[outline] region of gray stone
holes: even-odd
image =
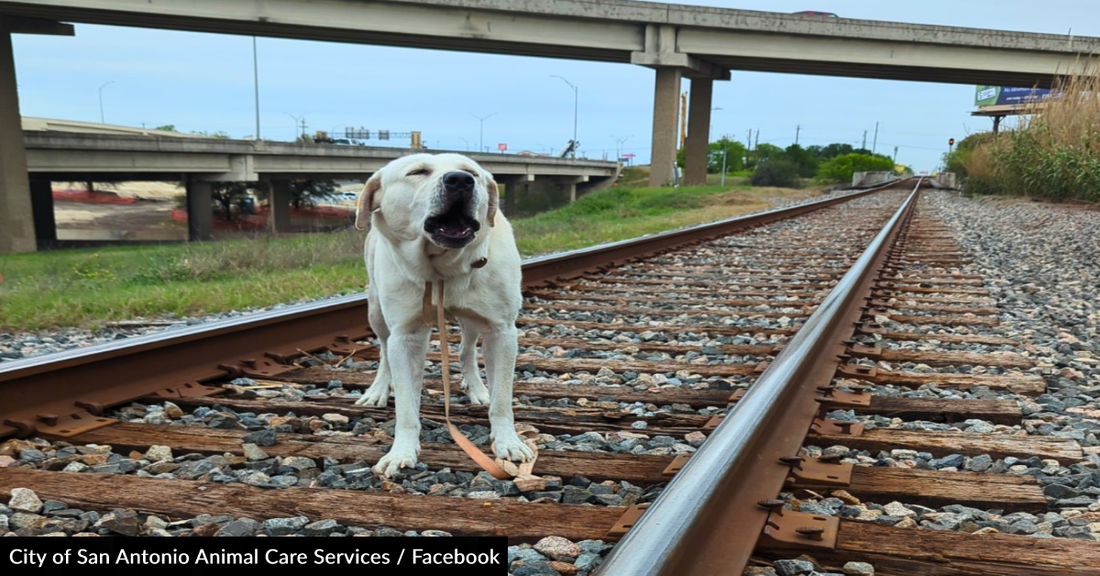
[[[873,576],[875,572],[874,568],[871,564],[862,562],[847,562],[842,569],[844,574],[851,576]]]
[[[550,536],[542,539],[533,546],[535,550],[544,555],[558,561],[573,560],[581,554],[582,550],[580,546],[564,538],[556,536]]]
[[[598,554],[587,552],[585,552],[578,556],[573,565],[580,571],[589,571],[597,567],[602,561],[602,557]]]
[[[983,454],[972,458],[970,460],[966,465],[966,470],[977,472],[983,472],[989,469],[993,464],[992,458],[988,455]]]
[[[795,576],[808,575],[814,571],[814,566],[810,561],[797,560],[778,560],[774,562],[774,567],[778,576]]]
[[[256,461],[268,459],[269,455],[255,444],[253,443],[244,443],[242,446],[244,457],[250,461]]]
[[[139,523],[135,517],[105,517],[96,524],[97,527],[104,528],[112,532],[126,536],[136,536],[141,530]]]
[[[173,459],[173,453],[171,447],[160,445],[156,445],[149,448],[144,457],[151,462],[158,462],[169,461]]]
[[[21,487],[11,489],[11,498],[8,503],[8,507],[15,510],[33,513],[39,513],[43,508],[43,503],[34,491],[30,489]]]
[[[289,518],[276,518],[267,520],[263,522],[263,527],[266,533],[270,536],[283,536],[301,531],[309,522],[307,518],[303,516]]]
[[[277,439],[276,431],[269,428],[250,433],[242,439],[242,443],[250,443],[259,446],[271,446],[275,444]]]
[[[951,467],[959,468],[964,464],[965,458],[962,454],[953,454],[943,458],[931,460],[928,464],[934,469],[939,469]]]
[[[338,530],[342,527],[336,520],[326,519],[308,524],[304,527],[304,533],[308,536],[322,536]]]
[[[1065,499],[1074,498],[1080,495],[1079,491],[1071,487],[1059,484],[1049,484],[1043,488],[1043,493],[1048,497],[1056,499]]]

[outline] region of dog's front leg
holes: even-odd
[[[426,355],[429,331],[428,327],[418,327],[410,331],[392,332],[387,342],[387,353],[395,394],[396,426],[393,445],[390,450],[377,464],[373,469],[377,473],[390,478],[402,467],[412,468],[416,465],[420,448],[419,434],[421,429],[419,415],[424,366]]]
[[[518,346],[518,332],[513,322],[506,325],[494,326],[483,334],[486,371],[490,384],[490,406],[489,415],[494,452],[498,457],[510,460],[528,461],[534,458],[534,453],[521,439],[515,429],[512,402],[513,383]]]

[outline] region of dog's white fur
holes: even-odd
[[[512,404],[513,377],[518,345],[516,319],[522,304],[520,258],[508,220],[495,210],[496,186],[491,174],[472,160],[459,154],[416,154],[394,160],[371,177],[359,198],[356,225],[362,230],[369,217],[370,228],[365,245],[365,258],[369,276],[369,323],[380,342],[381,358],[375,381],[356,404],[386,406],[392,384],[397,418],[393,448],[376,464],[373,471],[389,478],[402,467],[415,467],[420,449],[419,407],[430,328],[422,323],[424,284],[445,279],[445,312],[459,321],[462,338],[459,356],[464,387],[472,404],[488,404],[494,452],[503,459],[527,461],[535,456],[515,431]],[[450,171],[463,171],[474,175],[474,217],[481,226],[474,240],[463,248],[450,249],[437,244],[425,230],[425,222],[440,205],[443,192],[442,176]],[[481,336],[489,389],[480,378],[476,346]],[[471,267],[482,258],[489,260],[483,268]]]

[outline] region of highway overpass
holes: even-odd
[[[265,182],[271,187],[274,230],[281,231],[289,228],[290,181],[297,179],[365,179],[393,159],[419,150],[338,145],[201,138],[163,133],[159,135],[106,133],[105,127],[98,133],[28,130],[23,132],[33,207],[37,244],[48,247],[56,238],[50,181],[184,181],[187,187],[190,238],[200,240],[212,237],[211,183],[222,181]],[[518,196],[550,189],[572,199],[587,189],[610,185],[618,176],[619,164],[614,162],[534,156],[462,152],[493,173],[495,179],[507,187],[503,210],[511,214]]]
[[[233,0],[0,0],[0,15],[7,30],[0,37],[0,138],[18,138],[3,129],[19,123],[9,33],[72,33],[62,22],[88,23],[574,59],[636,64],[655,69],[651,185],[664,185],[670,180],[676,151],[681,79],[692,80],[684,183],[704,181],[713,81],[730,79],[730,70],[744,70],[1004,86],[1050,86],[1059,75],[1085,71],[1088,58],[1100,54],[1100,38],[845,19],[810,18],[789,14],[617,0]],[[23,152],[0,140],[0,163],[6,173],[26,164]],[[28,203],[8,198],[3,205],[10,214],[26,213]],[[11,173],[0,177],[0,183],[26,189],[20,176]],[[0,253],[14,248],[0,237]]]

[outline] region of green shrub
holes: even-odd
[[[794,163],[785,159],[770,159],[759,164],[754,171],[750,181],[753,186],[762,186],[795,188],[799,187],[799,167]]]
[[[833,158],[819,166],[816,178],[821,183],[844,183],[851,182],[854,173],[859,172],[884,171],[894,172],[894,162],[888,157],[854,153],[850,153]]]

